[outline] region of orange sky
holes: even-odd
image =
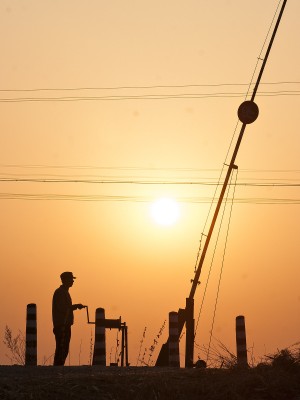
[[[96,307],[104,307],[108,318],[121,318],[129,325],[129,357],[132,365],[136,365],[143,329],[148,328],[143,346],[149,348],[169,312],[184,306],[189,292],[200,239],[215,186],[202,183],[216,183],[237,123],[237,108],[244,98],[258,57],[278,3],[274,0],[243,2],[236,0],[200,1],[92,1],[66,0],[61,1],[5,0],[0,4],[1,65],[0,174],[0,178],[28,178],[30,182],[1,182],[1,232],[0,252],[2,273],[0,296],[2,306],[0,332],[8,325],[14,332],[25,331],[26,303],[36,303],[38,311],[39,363],[54,352],[51,315],[51,301],[62,271],[71,269],[78,278],[70,293],[74,301],[88,304],[92,320]],[[235,351],[234,323],[236,315],[245,314],[249,347],[253,347],[256,358],[299,341],[300,322],[299,261],[299,186],[287,186],[299,183],[299,117],[300,58],[298,50],[300,4],[298,0],[289,0],[259,90],[270,94],[255,98],[260,110],[259,119],[247,128],[237,159],[239,172],[221,285],[213,336]],[[200,346],[208,344],[228,218],[225,218],[210,283],[197,331],[196,341]],[[71,347],[70,364],[88,363],[91,330],[84,311],[77,311]],[[160,227],[149,216],[151,201],[160,196],[174,197],[180,202],[182,213],[178,223],[169,227]],[[195,295],[195,316],[197,320],[214,246],[213,239],[200,279],[202,283]],[[108,332],[107,358],[113,360],[116,332]],[[0,363],[7,363],[6,350],[0,341]],[[31,182],[34,178],[63,180],[63,182]],[[256,186],[265,182],[284,186]],[[109,181],[113,183],[92,183],[91,180]]]

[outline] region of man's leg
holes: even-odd
[[[63,353],[63,349],[64,335],[65,335],[63,326],[58,328],[54,328],[53,331],[55,336],[56,346],[54,358],[54,366],[64,365]]]
[[[62,356],[63,364],[65,364],[65,361],[68,355],[69,351],[69,347],[71,336],[71,326],[66,326],[64,332],[63,347],[62,352]]]

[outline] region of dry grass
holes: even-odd
[[[19,365],[25,365],[25,335],[19,330],[18,334],[14,337],[12,330],[6,325],[4,334],[4,338],[3,342],[9,351],[9,352],[8,356],[6,353],[6,357],[9,358],[12,364],[15,363]]]

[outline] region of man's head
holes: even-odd
[[[63,272],[60,276],[62,283],[64,286],[71,287],[73,284],[75,278],[76,280],[76,277],[74,277],[72,272]]]

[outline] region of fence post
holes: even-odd
[[[102,308],[97,308],[96,310],[95,325],[95,339],[94,348],[93,361],[92,365],[97,365],[106,366],[106,350],[105,327],[105,310]]]
[[[179,341],[178,320],[178,313],[176,312],[170,312],[169,315],[169,366],[172,367],[180,367],[179,346]]]
[[[37,366],[37,327],[36,308],[36,304],[31,303],[27,305],[26,328],[26,337],[25,360],[25,366]]]
[[[248,366],[247,355],[246,332],[245,327],[245,320],[244,316],[237,316],[236,319],[236,335],[237,357],[237,365],[242,367],[246,367]]]

